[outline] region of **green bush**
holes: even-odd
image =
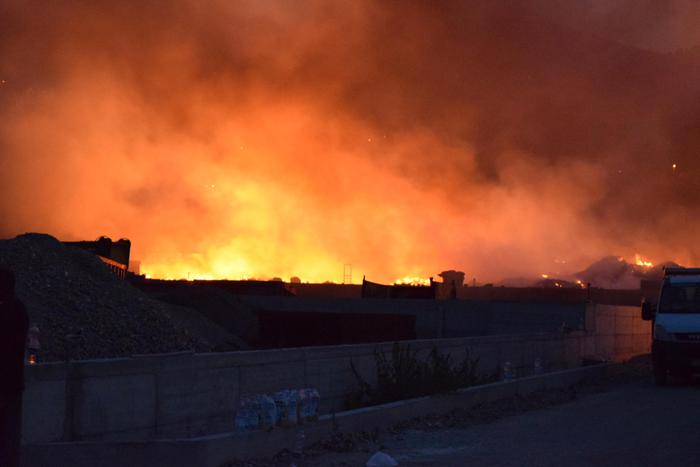
[[[391,354],[387,355],[376,349],[374,353],[376,368],[376,385],[372,386],[361,376],[351,361],[351,367],[359,387],[348,396],[347,405],[351,408],[373,405],[432,394],[448,392],[479,383],[480,379],[476,372],[478,362],[478,358],[470,358],[468,348],[465,359],[458,365],[452,366],[450,354],[443,354],[434,347],[425,360],[419,359],[416,351],[412,350],[409,344],[394,343]]]

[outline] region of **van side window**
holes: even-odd
[[[663,289],[661,296],[659,311],[661,313],[696,313],[700,312],[700,285],[680,284],[675,285],[667,284]]]

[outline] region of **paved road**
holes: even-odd
[[[657,389],[649,380],[617,387],[608,392],[589,395],[570,403],[466,428],[434,432],[405,432],[402,439],[387,440],[387,450],[404,466],[434,465],[475,466],[700,466],[700,386],[688,384]]]
[[[589,394],[572,402],[463,428],[434,431],[410,430],[382,439],[383,450],[400,462],[400,466],[531,466],[700,466],[700,384],[678,384],[665,388],[656,388],[649,379],[612,387],[606,392]],[[364,465],[368,457],[365,452],[341,455],[320,456],[308,465]]]

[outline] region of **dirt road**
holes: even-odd
[[[302,467],[364,466],[371,454],[378,449],[391,455],[403,466],[550,466],[700,466],[700,382],[676,382],[668,387],[660,388],[653,385],[649,369],[637,368],[635,375],[599,385],[541,394],[521,400],[502,401],[498,404],[473,410],[409,422],[391,432],[374,437],[343,439],[309,451],[302,457],[279,456],[268,463],[252,463],[247,465],[297,466]]]

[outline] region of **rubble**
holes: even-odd
[[[27,307],[31,324],[39,327],[41,348],[38,361],[101,358],[190,350],[202,351],[209,350],[209,344],[203,339],[195,337],[170,317],[167,305],[150,298],[127,282],[114,276],[98,258],[89,252],[65,245],[49,235],[41,234],[25,234],[9,240],[0,240],[0,265],[16,272],[17,294]]]

